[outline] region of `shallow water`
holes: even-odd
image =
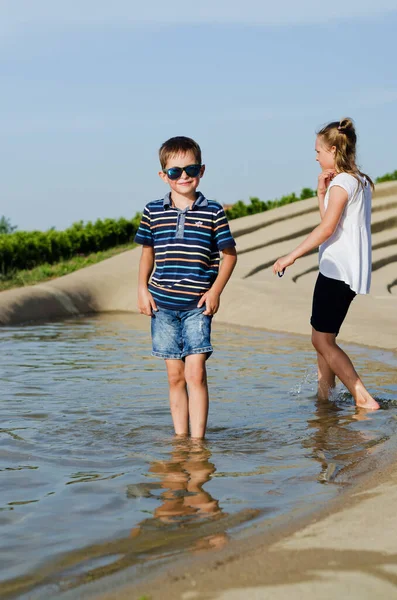
[[[348,395],[339,388],[332,403],[316,401],[314,355],[306,338],[223,326],[214,326],[215,353],[208,363],[211,406],[207,441],[199,444],[173,438],[163,361],[151,357],[147,320],[141,316],[113,314],[46,324],[0,329],[1,353],[0,384],[0,596],[41,598],[126,567],[172,555],[188,548],[194,552],[225,545],[234,532],[256,521],[264,522],[329,499],[350,481],[352,469],[396,433],[397,421],[396,353],[348,345],[348,351],[368,386],[385,408],[361,419]]]

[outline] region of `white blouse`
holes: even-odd
[[[369,294],[371,279],[371,215],[372,193],[370,183],[364,178],[360,178],[360,182],[352,175],[345,173],[340,173],[334,177],[329,186],[324,201],[324,208],[327,208],[331,187],[338,186],[342,188],[348,193],[348,200],[336,229],[329,239],[319,247],[319,270],[324,276],[343,281],[349,285],[352,290],[358,294]]]

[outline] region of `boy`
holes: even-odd
[[[163,199],[146,204],[135,239],[142,247],[139,270],[138,293],[138,306],[140,313],[150,316],[153,348],[152,355],[165,359],[168,378],[171,413],[176,435],[187,435],[190,431],[192,438],[201,438],[205,436],[208,412],[208,391],[205,362],[212,352],[210,337],[212,316],[218,311],[221,294],[234,269],[237,259],[235,244],[223,208],[217,202],[206,199],[197,189],[206,167],[202,164],[200,146],[193,140],[186,137],[175,137],[166,141],[160,148],[159,155],[162,170],[158,174],[171,189]],[[219,251],[223,252],[223,261],[220,267]],[[149,283],[155,262],[156,268]]]

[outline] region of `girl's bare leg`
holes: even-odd
[[[354,368],[353,364],[346,354],[336,343],[336,338],[335,334],[318,332],[312,328],[312,341],[313,345],[317,351],[323,358],[329,367],[342,382],[351,393],[357,406],[371,410],[379,409],[379,405],[373,397],[369,394]]]
[[[185,364],[182,360],[176,359],[165,359],[169,385],[169,394],[171,413],[176,435],[188,435],[189,431],[188,414],[188,399],[185,375]]]
[[[328,400],[330,391],[335,388],[335,374],[329,366],[321,354],[317,351],[318,373],[318,398],[321,400]]]

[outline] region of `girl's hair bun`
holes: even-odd
[[[336,128],[342,133],[343,133],[347,134],[354,131],[354,124],[352,119],[348,118],[342,118],[339,123],[338,127]]]
[[[373,183],[369,176],[361,172],[358,168],[356,162],[356,147],[357,137],[353,120],[346,117],[339,120],[335,120],[324,126],[316,134],[321,137],[322,142],[328,150],[334,149],[335,153],[335,169],[337,173],[348,173],[354,176],[360,183],[362,176],[366,178],[373,189]]]

